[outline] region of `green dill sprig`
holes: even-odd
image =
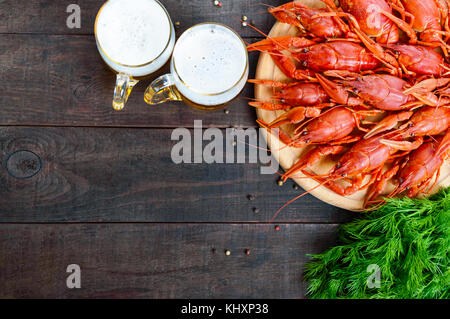
[[[376,211],[367,213],[353,222],[341,226],[338,230],[338,245],[321,254],[311,256],[313,260],[306,264],[304,277],[308,283],[307,295],[311,298],[356,298],[360,299],[379,298],[386,299],[391,298],[402,299],[443,298],[448,299],[450,295],[450,269],[449,256],[450,234],[450,187],[429,198],[419,199],[401,198],[389,199],[386,204]],[[376,287],[367,284],[371,273],[367,270],[371,264],[379,269],[379,283]]]

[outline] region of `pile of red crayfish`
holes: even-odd
[[[269,130],[287,124],[295,125],[293,132],[280,131],[280,139],[290,147],[314,146],[283,175],[284,180],[295,177],[301,172],[343,197],[367,188],[365,207],[379,202],[389,180],[396,186],[389,197],[404,193],[411,198],[432,189],[438,179],[441,167],[450,154],[450,29],[449,24],[450,0],[340,0],[338,5],[332,0],[322,0],[324,6],[320,9],[307,7],[300,2],[292,2],[268,10],[279,21],[298,27],[299,36],[270,37],[248,46],[248,50],[268,53],[282,72],[293,80],[289,83],[266,80],[249,80],[253,83],[272,87],[274,94],[270,100],[251,102],[251,106],[268,110],[287,110],[284,114],[271,123],[258,122]],[[326,175],[316,175],[309,168],[323,158],[332,155],[340,159]]]

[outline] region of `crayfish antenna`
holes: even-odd
[[[397,187],[385,198],[392,198],[403,192],[403,191],[407,188],[402,185],[404,184],[398,184]]]
[[[294,142],[283,130],[276,128],[277,134],[273,133],[274,128],[270,128],[269,124],[259,119],[255,121],[263,128],[266,129],[268,133],[272,135],[274,135],[285,145],[277,149],[272,148],[272,151],[280,151],[294,144]],[[269,134],[268,136],[267,138],[269,139]]]
[[[247,23],[247,27],[248,26],[265,37],[266,37],[266,39],[249,45],[247,48],[249,51],[253,51],[258,50],[259,52],[261,48],[257,48],[259,45],[266,46],[267,49],[262,49],[265,50],[275,49],[274,47],[273,48],[274,43],[280,46],[280,47],[275,50],[286,50],[291,51],[289,46],[286,46],[282,43],[277,41],[280,40],[285,41],[285,39],[283,38],[291,38],[293,37],[285,36],[285,37],[273,38],[268,35],[261,30],[254,26],[249,23]],[[234,19],[244,23],[241,19],[235,18]],[[291,42],[286,43],[289,45],[290,43]],[[267,45],[272,44],[269,46]],[[257,49],[252,49],[255,48]]]
[[[249,102],[248,104],[253,107],[261,109],[273,111],[276,110],[285,110],[291,108],[291,106],[286,104],[281,103],[263,102],[256,101],[254,102]]]
[[[274,215],[269,222],[269,225],[273,223],[273,222],[282,210],[289,205],[302,197],[310,193],[316,189],[322,186],[328,182],[328,180],[327,180],[323,182],[309,190],[290,200],[277,210],[277,211]]]
[[[270,80],[256,79],[248,79],[248,82],[254,84],[268,86],[276,88],[283,88],[287,86],[291,85],[291,84],[279,81]]]
[[[386,202],[386,199],[382,199],[384,200],[371,201],[367,201],[364,205],[365,209],[365,211],[370,212],[375,211],[382,207]],[[373,206],[369,206],[369,204],[377,204]]]

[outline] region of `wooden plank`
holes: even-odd
[[[265,225],[157,224],[87,224],[32,225],[2,224],[0,228],[0,298],[299,298],[305,296],[305,285],[301,280],[302,269],[307,259],[306,255],[323,251],[333,243],[336,225],[280,225],[279,232]],[[81,289],[70,289],[66,288],[67,268],[68,264],[78,264],[81,269]],[[231,250],[231,256],[224,255],[224,250]],[[245,254],[245,249],[251,249],[250,255]]]
[[[79,0],[73,3],[80,5],[81,15],[81,28],[70,29],[65,22],[71,13],[66,13],[67,6],[72,2],[44,0],[36,1],[16,0],[0,0],[0,33],[35,33],[58,34],[93,34],[95,18],[99,9],[105,1],[97,0]],[[170,0],[161,0],[171,16],[173,22],[180,22],[177,32],[182,32],[187,28],[195,24],[203,22],[221,22],[234,28],[244,37],[261,36],[251,29],[242,26],[241,22],[232,18],[240,19],[245,15],[258,27],[267,33],[275,21],[267,12],[267,7],[261,4],[260,0],[224,0],[222,7],[214,6],[213,0],[192,0],[188,1]],[[276,6],[284,3],[284,0],[272,0],[269,4]]]
[[[180,126],[192,127],[194,119],[202,119],[206,125],[222,127],[237,126],[255,126],[255,110],[248,106],[246,97],[253,97],[253,85],[247,85],[241,97],[235,100],[227,107],[231,114],[225,115],[223,110],[207,112],[193,109],[180,102],[169,103],[153,107],[146,104],[143,98],[144,92],[152,79],[140,82],[134,90],[124,111],[120,112],[114,111],[111,106],[115,77],[100,58],[93,37],[85,36],[14,35],[0,35],[0,74],[2,79],[6,79],[0,92],[0,125],[45,125],[80,126],[176,127]],[[256,67],[258,54],[253,52],[250,56],[251,78]]]
[[[281,205],[300,194],[301,190],[294,190],[292,181],[279,188],[276,182],[278,175],[260,175],[261,163],[249,164],[248,157],[245,164],[174,164],[171,158],[171,149],[178,141],[171,141],[172,130],[165,129],[60,128],[30,127],[5,127],[0,129],[0,222],[92,222],[98,221],[121,222],[268,222]],[[326,204],[310,196],[306,196],[287,207],[277,218],[277,222],[336,223],[348,220],[354,215]]]

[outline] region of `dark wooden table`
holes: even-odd
[[[267,223],[281,205],[299,194],[291,181],[279,188],[276,175],[260,175],[260,164],[174,164],[169,156],[174,142],[169,138],[174,127],[192,128],[196,119],[203,120],[204,127],[256,127],[254,110],[247,106],[245,99],[238,99],[224,111],[200,112],[179,103],[171,103],[158,107],[148,107],[143,100],[143,92],[149,81],[138,83],[124,112],[114,112],[111,106],[114,77],[98,55],[93,34],[93,23],[102,0],[78,0],[81,11],[81,29],[69,29],[66,25],[68,1],[50,1],[0,0],[0,297],[39,297],[74,298],[78,297],[187,298],[304,298],[305,286],[300,274],[309,254],[320,252],[333,243],[336,226],[354,217],[350,213],[327,205],[308,195],[285,209],[271,226]],[[275,22],[258,0],[224,0],[221,8],[214,6],[212,0],[162,0],[175,22],[180,22],[177,33],[198,22],[217,21],[232,26],[249,42],[257,40],[259,35],[233,18],[246,17],[266,33]],[[81,268],[81,289],[67,289],[66,283],[68,264],[78,264]],[[251,53],[251,70],[254,75],[258,56]],[[254,96],[250,84],[242,94],[246,97]],[[270,4],[279,5],[284,1],[272,0]],[[243,252],[250,248],[250,256]]]

